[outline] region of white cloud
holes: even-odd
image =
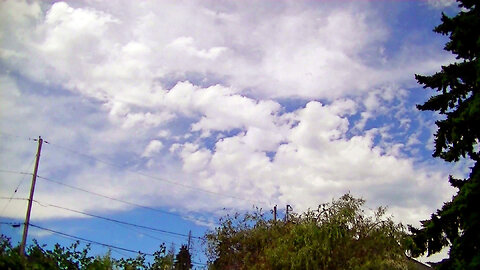
[[[188,83],[179,83],[168,92],[165,97],[166,106],[170,107],[175,111],[180,112],[188,116],[198,114],[202,116],[200,120],[192,126],[192,131],[204,131],[217,130],[224,131],[236,128],[244,128],[250,126],[266,127],[273,126],[272,120],[275,114],[280,108],[279,104],[271,100],[259,101],[236,94],[233,89],[218,85],[203,89]]]
[[[168,46],[177,49],[186,53],[192,56],[208,59],[213,59],[217,58],[220,54],[226,50],[226,48],[224,47],[214,47],[210,48],[207,50],[203,49],[201,50],[197,49],[194,45],[194,39],[191,37],[179,37],[170,43]]]
[[[197,172],[203,169],[207,166],[210,161],[211,157],[211,153],[207,149],[201,148],[203,149],[199,149],[198,145],[190,144],[192,143],[188,143],[184,145],[180,154],[182,158],[183,162],[183,170],[188,173]]]
[[[44,20],[38,19],[34,29],[35,35],[22,39],[14,38],[24,50],[11,50],[11,56],[20,53],[35,61],[10,58],[9,62],[13,64],[20,61],[22,72],[34,78],[59,83],[70,89],[102,100],[123,99],[137,105],[156,105],[158,89],[152,89],[152,84],[173,74],[184,76],[188,73],[215,74],[226,83],[242,91],[253,88],[252,95],[263,97],[287,97],[326,98],[333,99],[347,95],[360,95],[369,89],[407,73],[410,78],[412,73],[403,71],[406,65],[417,66],[426,59],[413,54],[399,66],[390,62],[385,65],[398,68],[382,69],[371,65],[362,58],[366,51],[381,46],[388,36],[388,30],[371,10],[361,5],[350,4],[341,8],[321,9],[309,8],[308,4],[299,4],[286,3],[278,10],[264,10],[265,14],[252,15],[250,8],[235,3],[234,8],[220,5],[209,6],[208,2],[193,2],[180,9],[178,5],[163,2],[134,5],[128,2],[117,5],[134,10],[135,15],[116,10],[114,0],[108,4],[94,3],[100,10],[93,8],[74,8],[63,2],[56,3],[46,12]],[[259,8],[265,8],[266,3],[251,3]],[[261,15],[268,16],[270,20],[260,20]],[[153,10],[166,17],[152,15]],[[164,11],[169,9],[175,12],[167,15]],[[161,31],[152,36],[153,29]],[[374,60],[382,55],[372,54]],[[219,12],[220,8],[228,9],[224,12]]]
[[[249,138],[247,133],[241,133],[235,136],[218,140],[213,151],[199,149],[197,145],[186,144],[181,153],[185,173],[197,172],[198,184],[206,189],[233,194],[241,194],[246,198],[260,198],[266,202],[273,201],[285,204],[294,204],[297,210],[305,209],[321,198],[329,198],[340,195],[348,191],[372,201],[380,201],[391,206],[393,212],[402,216],[403,220],[412,223],[417,221],[419,217],[426,217],[435,203],[441,200],[442,194],[451,193],[448,183],[439,184],[431,179],[441,179],[446,177],[446,173],[438,172],[433,173],[415,166],[412,159],[402,157],[398,153],[398,144],[388,148],[376,146],[373,141],[373,133],[348,138],[346,134],[349,129],[349,122],[343,114],[350,112],[349,100],[326,106],[316,102],[310,102],[306,107],[295,112],[292,117],[299,123],[276,129],[286,128],[286,132],[264,132],[262,136]],[[273,161],[269,159],[264,149],[255,146],[259,142],[271,140],[276,141],[278,136],[284,143],[276,145],[268,150],[276,152]],[[408,209],[418,206],[420,198],[432,202],[429,206],[408,214]]]
[[[163,144],[161,141],[157,140],[152,140],[147,146],[144,151],[142,155],[144,157],[152,157],[152,155],[156,154],[163,148]]]
[[[428,4],[433,7],[436,8],[440,8],[449,7],[455,4],[456,2],[456,0],[428,0]]]
[[[41,134],[55,143],[75,148],[81,142],[81,152],[121,165],[112,168],[100,161],[83,157],[67,158],[56,148],[45,149],[45,158],[42,162],[42,174],[113,196],[153,205],[206,212],[227,208],[248,209],[254,201],[279,204],[291,203],[299,210],[330,199],[350,190],[355,196],[363,196],[374,204],[389,204],[402,220],[413,222],[425,217],[452,193],[445,180],[445,167],[425,165],[405,153],[405,148],[424,143],[415,135],[398,139],[399,135],[411,134],[411,125],[420,121],[412,114],[407,89],[412,81],[412,74],[432,72],[448,59],[442,54],[434,54],[431,44],[392,52],[393,57],[386,58],[386,43],[392,39],[389,28],[371,5],[350,2],[340,6],[326,3],[261,1],[248,3],[195,1],[177,2],[138,2],[124,1],[92,2],[83,7],[75,2],[44,4],[7,1],[1,4],[2,19],[1,30],[0,60],[6,70],[1,79],[2,111],[0,128],[18,134]],[[70,200],[79,196],[68,189],[39,188],[38,196],[48,202],[61,201],[73,208],[108,210],[126,209],[122,204],[109,204],[83,196],[80,203]],[[21,167],[32,148],[32,144],[20,143],[17,151],[3,152],[0,160],[12,168]],[[37,210],[37,217],[49,218],[69,213]],[[388,123],[376,121],[375,126],[365,131],[366,126],[381,117],[388,117]],[[6,195],[15,185],[2,183],[2,190]],[[140,170],[157,178],[141,177],[131,171]],[[14,208],[7,216],[18,216],[19,208]],[[296,99],[301,100],[303,106],[289,106]],[[227,196],[212,195],[202,189]],[[61,160],[62,170],[57,169]]]

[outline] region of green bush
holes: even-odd
[[[207,255],[211,263],[211,269],[360,269],[413,269],[407,259],[406,252],[408,248],[409,238],[401,224],[397,224],[390,218],[385,216],[385,208],[378,208],[372,216],[367,216],[362,208],[365,201],[346,194],[339,199],[327,204],[320,205],[316,211],[310,210],[302,214],[293,214],[288,218],[290,222],[267,220],[260,210],[243,215],[227,216],[221,219],[221,225],[206,235]]]

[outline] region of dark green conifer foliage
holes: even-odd
[[[422,229],[411,228],[416,246],[413,251],[415,256],[424,253],[432,254],[438,252],[444,247],[451,245],[449,257],[440,265],[440,269],[480,269],[480,167],[479,163],[480,121],[480,63],[478,58],[480,53],[480,12],[478,8],[479,0],[458,0],[461,10],[457,15],[451,18],[442,13],[441,24],[433,30],[438,33],[449,36],[449,40],[444,49],[456,55],[457,61],[447,66],[442,66],[440,71],[431,76],[416,75],[416,80],[426,88],[431,88],[439,92],[422,105],[416,106],[421,110],[435,111],[446,117],[436,122],[438,129],[435,135],[435,150],[432,156],[441,158],[449,162],[455,162],[463,158],[473,161],[470,174],[467,179],[457,179],[450,177],[449,181],[453,187],[458,188],[458,193],[429,219],[422,222]]]
[[[186,270],[191,269],[192,267],[191,259],[191,255],[187,246],[186,245],[182,245],[175,259],[175,269]]]

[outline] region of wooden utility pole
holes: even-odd
[[[38,145],[35,163],[34,171],[33,173],[31,186],[26,215],[24,226],[24,229],[19,251],[21,256],[25,256],[25,248],[28,231],[29,224],[30,220],[31,208],[32,206],[35,187],[39,163],[43,140],[39,135],[38,141]]]
[[[274,222],[278,221],[277,220],[277,205],[275,205],[273,211]]]

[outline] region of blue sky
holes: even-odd
[[[451,1],[168,1],[137,2],[119,1],[27,1],[2,1],[0,11],[0,178],[1,197],[0,204],[2,221],[23,222],[26,204],[30,183],[30,177],[14,172],[31,172],[36,148],[35,138],[40,135],[50,143],[43,146],[35,198],[44,205],[34,204],[31,222],[39,226],[108,244],[153,253],[162,241],[178,248],[187,238],[117,224],[48,206],[54,205],[172,232],[202,236],[224,214],[251,210],[253,204],[266,209],[291,204],[297,212],[331,200],[347,192],[367,200],[368,207],[387,206],[397,222],[417,225],[454,194],[447,181],[448,174],[463,176],[469,164],[449,165],[431,157],[436,115],[415,110],[415,105],[426,100],[433,92],[419,88],[413,74],[431,74],[455,58],[442,50],[447,38],[431,32],[443,12],[453,14],[458,10]],[[28,237],[47,244],[70,242],[52,233],[32,228]],[[45,178],[117,199],[171,213],[167,214],[108,199],[53,183]],[[1,225],[1,231],[17,242],[22,229]],[[106,248],[94,246],[94,252],[104,253]],[[197,255],[196,261],[205,262],[205,256]],[[203,253],[199,242],[194,250]]]

